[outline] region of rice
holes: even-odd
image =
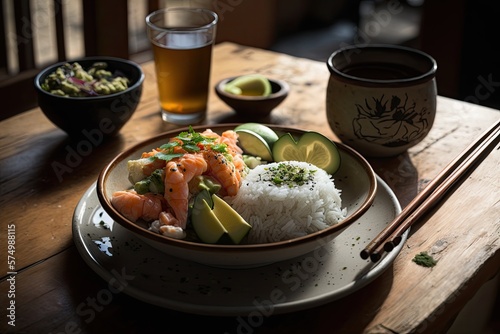
[[[258,166],[251,170],[245,178],[236,196],[226,199],[231,205],[252,227],[248,237],[248,243],[265,243],[286,240],[306,235],[321,230],[338,223],[346,217],[346,210],[341,208],[340,190],[335,187],[333,179],[323,170],[311,164],[304,162],[290,161],[288,162],[272,163]]]

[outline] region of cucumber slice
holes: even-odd
[[[319,133],[311,131],[305,133],[296,141],[291,134],[288,133],[280,137],[273,145],[272,153],[275,162],[286,161],[301,161],[310,163],[318,167],[323,169],[328,173],[332,175],[339,169],[341,161],[340,153],[335,144],[330,139]]]
[[[272,153],[271,149],[268,143],[258,134],[249,130],[241,129],[237,131],[239,144],[243,151],[250,155],[263,158],[261,160],[269,161],[273,161]]]
[[[279,138],[275,131],[268,127],[268,126],[258,123],[254,123],[250,122],[251,123],[245,123],[237,126],[234,130],[237,134],[240,130],[245,130],[252,131],[257,134],[261,136],[268,144],[271,148],[274,144]]]

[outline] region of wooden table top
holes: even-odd
[[[212,317],[184,313],[147,304],[124,294],[117,294],[104,306],[95,301],[96,295],[108,285],[83,260],[74,246],[71,227],[73,213],[84,192],[94,183],[103,165],[120,152],[138,142],[175,127],[162,123],[159,113],[153,62],[142,64],[146,77],[142,99],[136,112],[117,137],[93,147],[90,153],[71,165],[60,183],[53,167],[55,163],[65,164],[69,152],[75,144],[48,120],[37,108],[0,122],[1,259],[0,288],[2,316],[0,332],[53,333],[152,333],[181,327],[185,332],[242,333],[238,317]],[[266,316],[258,326],[250,328],[253,333],[322,333],[335,331],[341,333],[435,333],[445,330],[465,304],[483,284],[498,273],[500,266],[500,183],[499,179],[500,153],[497,147],[439,206],[412,228],[409,238],[393,264],[382,275],[365,287],[341,299],[315,308],[287,314]],[[212,86],[220,79],[231,76],[257,72],[272,78],[287,80],[291,87],[290,95],[263,123],[286,125],[318,131],[336,140],[326,121],[325,106],[326,87],[329,75],[326,64],[228,43],[215,46],[212,73]],[[406,153],[393,158],[369,159],[374,169],[395,192],[403,207],[458,154],[494,122],[500,118],[500,111],[439,96],[435,123],[428,137]],[[212,91],[209,100],[209,109],[206,124],[242,122]],[[439,262],[433,269],[418,266],[411,260],[420,251],[429,251]],[[15,301],[15,310],[6,312],[15,316],[15,327],[8,325],[4,312]],[[9,259],[8,246],[11,239],[15,240],[15,252]]]

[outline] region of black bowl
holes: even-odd
[[[288,95],[290,88],[286,82],[281,80],[269,79],[271,86],[271,94],[267,96],[245,96],[232,94],[225,91],[224,86],[228,83],[237,78],[238,77],[231,77],[220,81],[216,84],[215,89],[217,96],[229,106],[238,114],[243,117],[249,119],[258,119],[269,115],[273,109],[277,107]]]
[[[97,131],[104,137],[115,136],[135,111],[140,100],[144,78],[144,73],[139,65],[128,60],[110,57],[88,57],[50,65],[41,71],[36,77],[34,82],[37,93],[39,107],[48,119],[71,137],[77,138],[86,136]],[[41,85],[47,76],[64,64],[78,62],[84,69],[89,68],[94,62],[107,62],[108,70],[126,77],[130,80],[129,86],[126,90],[114,94],[84,97],[67,97],[54,95],[42,89]]]

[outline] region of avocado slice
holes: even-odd
[[[192,210],[191,222],[194,230],[202,242],[213,244],[218,242],[222,236],[228,233],[217,217],[212,209],[213,206],[212,197],[208,191],[204,190],[197,195]]]
[[[208,190],[203,190],[197,195],[192,209],[191,222],[194,230],[202,242],[214,244],[215,243],[228,243],[239,244],[246,235],[250,231],[251,227],[229,204],[216,195],[211,195]]]
[[[241,241],[248,233],[252,227],[228,204],[226,202],[216,195],[212,196],[214,204],[213,211],[221,223],[227,231],[230,238],[234,244],[239,244]]]

